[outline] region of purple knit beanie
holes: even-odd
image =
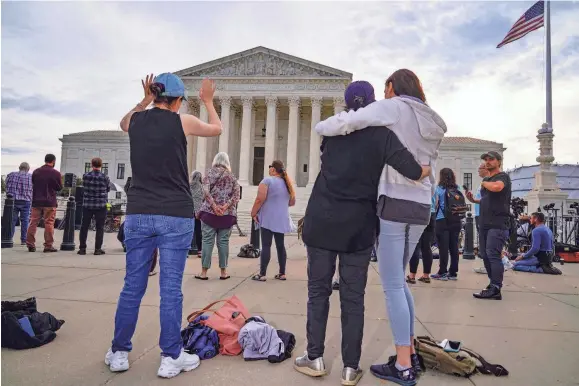
[[[374,89],[370,83],[366,81],[354,81],[346,88],[344,96],[347,108],[355,110],[366,106],[375,101]]]

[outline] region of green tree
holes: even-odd
[[[4,177],[2,177],[1,180],[1,192],[4,193],[6,192],[6,185]]]

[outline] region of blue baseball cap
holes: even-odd
[[[155,77],[154,82],[163,84],[164,88],[164,92],[160,95],[168,97],[181,97],[185,100],[187,100],[187,91],[183,82],[180,77],[171,73],[164,73]]]
[[[370,83],[366,81],[354,81],[349,85],[345,91],[344,97],[346,104],[349,109],[356,110],[360,108],[364,107],[375,101],[374,89]]]

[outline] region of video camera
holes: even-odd
[[[516,218],[517,218],[522,214],[525,212],[525,208],[527,207],[528,203],[527,201],[519,197],[515,197],[517,198],[512,198],[510,203],[512,211],[515,217]]]

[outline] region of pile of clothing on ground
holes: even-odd
[[[56,333],[65,322],[64,320],[59,320],[51,314],[47,312],[42,313],[37,311],[36,299],[34,297],[21,301],[1,301],[1,314],[2,318],[1,325],[1,346],[14,349],[25,349],[39,347],[44,345],[52,341],[56,338]]]
[[[210,308],[214,303],[204,309],[193,314],[188,325],[181,333],[184,349],[188,353],[198,355],[201,360],[211,359],[219,354],[232,356],[242,354],[245,361],[266,360],[272,363],[279,363],[291,357],[296,343],[295,335],[286,331],[278,330],[266,323],[265,319],[259,316],[249,316],[247,311],[240,301],[235,297],[234,301],[209,316],[202,314]]]

